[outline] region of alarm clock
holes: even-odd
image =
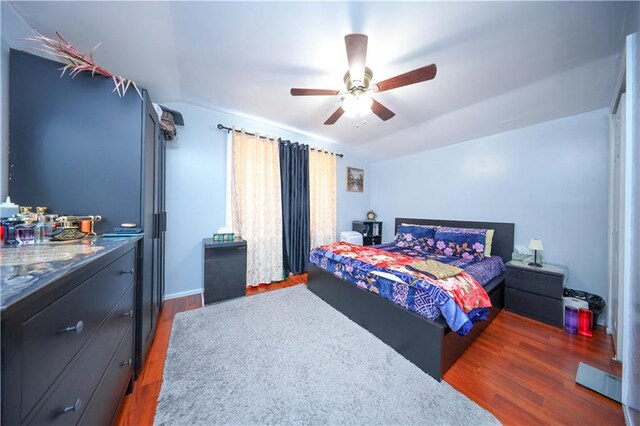
[[[370,220],[375,220],[377,216],[375,212],[373,210],[369,210],[371,211],[367,212],[367,219]]]

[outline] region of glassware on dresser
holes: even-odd
[[[19,224],[15,226],[15,238],[18,244],[22,244],[26,245],[30,244],[34,244],[35,227],[36,225],[31,221],[24,220],[24,223]]]
[[[35,224],[34,231],[34,243],[36,244],[40,244],[45,242],[46,241],[45,236],[45,217],[44,215],[40,215],[39,219],[37,224]]]

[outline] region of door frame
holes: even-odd
[[[640,424],[640,323],[637,318],[640,313],[640,265],[638,261],[640,254],[640,183],[640,67],[640,36],[637,32],[626,37],[626,112],[627,116],[626,125],[625,193],[626,205],[624,214],[625,230],[624,240],[625,248],[623,267],[623,301],[624,305],[623,330],[623,358],[628,361],[623,365],[622,384],[622,402],[627,424]]]
[[[609,305],[607,311],[607,333],[613,335],[613,340],[615,352],[613,359],[622,363],[622,342],[623,334],[621,333],[623,325],[621,320],[623,311],[621,282],[622,276],[622,269],[620,260],[624,252],[624,245],[621,236],[624,230],[623,226],[624,200],[621,201],[624,185],[624,152],[622,139],[624,132],[622,125],[623,118],[619,116],[621,103],[625,101],[626,85],[626,43],[622,52],[618,76],[610,107],[609,122],[609,156],[608,160],[609,170],[608,176],[609,180],[608,186],[609,190],[608,205],[608,240],[607,263],[608,297]],[[618,193],[614,194],[615,187],[614,182],[618,177]],[[613,309],[614,293],[618,302],[616,309]],[[617,262],[614,261],[614,246],[617,246]],[[622,135],[616,150],[616,146],[619,131]],[[613,217],[616,213],[615,208],[616,198],[618,202],[617,217]],[[615,160],[616,151],[619,157],[617,170]],[[616,223],[618,224],[617,238],[614,239]],[[616,315],[617,320],[612,316]],[[614,284],[614,275],[616,279]]]

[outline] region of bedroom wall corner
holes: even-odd
[[[257,132],[264,135],[278,136],[344,154],[343,158],[337,160],[338,230],[351,230],[351,220],[363,218],[370,205],[370,167],[368,162],[348,147],[319,140],[315,140],[307,136],[239,116],[185,103],[161,103],[169,108],[177,110],[183,114],[185,126],[179,128],[177,141],[167,143],[166,207],[168,214],[165,275],[166,279],[166,299],[201,290],[203,277],[202,239],[211,237],[214,232],[225,224],[226,198],[226,147],[227,133],[216,128],[218,123]],[[365,191],[361,193],[346,192],[346,166],[358,167],[365,170]]]
[[[527,244],[530,238],[539,238],[544,241],[544,261],[567,265],[569,269],[567,287],[585,290],[608,298],[607,273],[608,107],[520,129],[391,160],[372,164],[372,206],[386,224],[393,224],[394,217],[407,217],[508,222],[515,222],[515,243]],[[385,227],[383,241],[390,241],[395,233],[392,225]]]

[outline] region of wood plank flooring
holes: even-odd
[[[444,376],[445,381],[496,416],[504,425],[542,424],[592,425],[624,425],[624,420],[621,405],[574,383],[578,362],[582,361],[620,376],[620,366],[610,361],[613,351],[612,339],[601,329],[596,330],[592,339],[566,334],[559,329],[504,311],[497,317]],[[202,307],[200,294],[165,302],[154,341],[133,392],[125,398],[115,423],[120,426],[131,425],[140,426],[151,425],[155,414],[172,322],[176,313]],[[248,296],[306,283],[306,275],[292,277],[286,281],[246,289]]]
[[[248,287],[246,293],[247,297],[265,292],[284,288],[289,287],[300,284],[306,284],[307,280],[307,273],[304,274],[291,276],[286,280],[269,284],[261,284],[255,287]]]
[[[562,330],[503,310],[444,376],[445,381],[491,412],[505,424],[571,424],[624,425],[624,418],[620,404],[574,383],[578,365],[581,361],[617,375],[621,375],[620,364],[612,362],[613,348],[611,337],[601,328],[596,329],[593,338],[566,334]]]

